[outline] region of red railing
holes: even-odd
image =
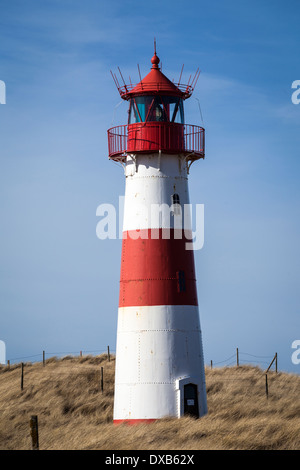
[[[126,153],[127,143],[127,125],[121,125],[112,128],[107,131],[108,133],[108,142],[109,158],[118,157],[116,156],[121,156]]]
[[[152,125],[145,125],[140,123],[131,125],[122,125],[114,127],[108,130],[108,144],[109,158],[116,159],[123,159],[128,151],[129,153],[140,152],[151,152],[161,150],[165,152],[191,154],[191,158],[204,158],[205,138],[205,132],[203,128],[198,126],[187,124],[185,125],[165,123],[151,123]]]
[[[194,125],[186,124],[184,129],[185,151],[193,153],[200,154],[202,158],[204,158],[205,152],[205,132],[204,128]]]

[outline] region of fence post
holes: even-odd
[[[101,367],[101,391],[103,394],[103,367]]]
[[[39,450],[39,446],[38,427],[38,418],[36,415],[32,415],[30,419],[30,431],[32,442],[32,450]]]
[[[23,391],[24,379],[24,364],[22,361],[21,366],[21,391]]]
[[[268,377],[266,372],[265,377],[265,384],[266,396],[268,399]]]
[[[212,360],[210,361],[211,365],[211,370],[213,367],[213,361]]]
[[[45,352],[43,349],[43,366],[45,366]]]
[[[277,354],[276,352],[273,358],[266,371],[266,373],[268,372],[272,365],[275,360],[275,369],[277,373]]]
[[[239,351],[237,347],[236,349],[236,353],[237,367],[239,367]]]
[[[109,346],[107,346],[107,350],[108,362],[110,362],[110,351]]]

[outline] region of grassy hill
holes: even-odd
[[[166,418],[153,423],[133,426],[122,425],[116,426],[112,424],[114,372],[114,357],[109,363],[105,354],[97,357],[68,357],[61,359],[52,358],[47,360],[44,367],[42,363],[25,363],[23,391],[21,391],[21,364],[0,368],[0,449],[26,450],[31,448],[31,442],[29,422],[31,415],[37,415],[39,424],[39,442],[41,450],[94,449],[116,450],[141,449],[145,450],[250,449],[300,450],[300,376],[286,373],[268,372],[269,397],[265,392],[265,374],[260,368],[248,366],[207,369],[206,374],[208,409],[208,415],[198,420],[188,417],[180,419]],[[101,392],[101,367],[103,367],[104,387]]]

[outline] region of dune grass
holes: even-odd
[[[113,411],[114,357],[108,363],[106,354],[101,356],[67,357],[62,359],[52,358],[47,360],[45,366],[40,363],[26,363],[24,369],[24,386],[22,392],[20,386],[21,364],[0,368],[0,450],[24,450],[31,449],[31,441],[29,423],[31,415],[37,415],[39,424],[39,442],[41,450],[78,450],[82,449],[129,450],[193,450],[202,449],[225,450],[300,450],[300,376],[287,373],[268,372],[269,394],[267,399],[265,392],[265,374],[260,368],[249,366],[206,369],[208,415],[198,420],[188,417],[184,417],[180,419],[166,418],[150,424],[141,424],[133,426],[121,425],[115,426],[112,422]],[[104,372],[104,388],[102,393],[100,376],[101,366]]]

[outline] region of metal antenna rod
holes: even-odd
[[[203,124],[204,122],[203,117],[201,109],[200,102],[198,98],[196,98],[196,99],[198,103],[199,110],[202,122]]]
[[[119,89],[120,89],[120,85],[117,78],[116,74],[114,72],[114,76],[117,83]]]
[[[127,88],[127,87],[122,74],[120,68],[118,67],[119,72],[121,77],[124,84],[125,90],[128,91]]]
[[[182,67],[179,79],[178,86],[180,83],[181,79],[184,66],[184,65],[183,63]]]
[[[117,88],[118,90],[119,88],[117,82],[114,76],[112,71],[110,70],[112,77]]]
[[[197,77],[194,84],[194,90],[195,88],[200,75],[201,71],[200,69],[197,76]]]
[[[189,88],[190,78],[191,80],[191,75],[190,75],[186,88],[186,92],[187,92]]]
[[[139,64],[137,64],[139,74],[140,80],[141,82],[142,80],[140,71]]]
[[[137,64],[138,68],[139,75],[140,79],[140,83],[142,90],[143,88],[143,86],[142,79],[140,71],[139,64]]]
[[[198,67],[195,74],[190,86],[192,87],[197,74],[198,74],[199,68],[200,67]]]

